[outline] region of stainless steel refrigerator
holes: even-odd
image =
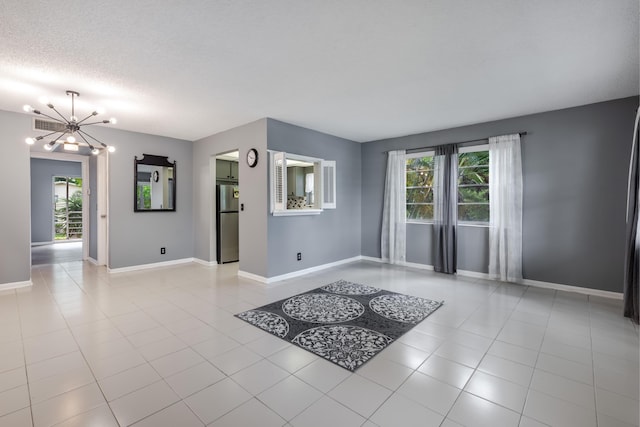
[[[238,213],[238,205],[239,199],[238,186],[230,185],[216,185],[217,209],[217,262],[220,264],[239,260],[239,234],[238,226],[239,222]]]

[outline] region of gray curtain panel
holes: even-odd
[[[434,271],[450,274],[456,273],[457,253],[456,233],[457,221],[457,191],[458,169],[458,149],[455,144],[442,145],[435,148],[434,167],[435,188],[434,195],[434,236],[435,254]]]
[[[636,115],[632,152],[630,164],[628,189],[627,210],[626,249],[624,287],[624,316],[632,319],[635,323],[639,322],[640,312],[639,273],[639,254],[640,238],[638,234],[638,220],[640,197],[639,150],[639,143],[640,135],[638,123],[640,118],[640,109]]]

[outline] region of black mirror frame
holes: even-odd
[[[142,158],[138,160],[137,156],[134,156],[134,177],[133,200],[134,212],[172,212],[176,211],[177,199],[177,162],[175,161],[172,163],[168,161],[168,156],[162,156],[146,154],[143,154]],[[172,182],[173,192],[173,204],[171,209],[138,209],[137,202],[137,175],[138,171],[137,169],[138,165],[148,165],[166,167],[173,167],[173,178]]]

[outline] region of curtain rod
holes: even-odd
[[[464,144],[469,144],[474,142],[478,142],[487,141],[491,137],[484,137],[486,138],[482,138],[470,140],[456,142],[443,144],[439,144],[431,146],[412,148],[406,149],[406,152],[421,151],[421,150],[432,149],[439,145]],[[517,133],[521,136],[523,136],[527,135],[527,134],[528,133],[525,131]],[[394,150],[388,150],[383,152],[383,153],[387,153],[391,151],[396,151]]]

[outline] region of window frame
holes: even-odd
[[[485,151],[489,152],[489,143],[475,145],[460,147],[458,151],[458,154],[472,153],[477,152],[481,152]],[[488,227],[490,223],[490,217],[488,221],[465,221],[457,220],[457,225],[467,226]],[[483,205],[486,203],[472,203],[475,205],[481,204]],[[462,203],[458,202],[458,209],[461,204]],[[490,201],[485,204],[490,206]],[[486,185],[489,187],[489,184]]]
[[[471,153],[476,152],[489,151],[489,147],[488,143],[483,144],[459,147],[458,154]],[[406,154],[406,159],[409,159],[423,157],[435,157],[435,150],[425,150]],[[482,227],[488,227],[491,221],[465,221],[457,220],[457,224],[461,226]],[[406,223],[415,224],[434,224],[434,219],[410,219],[406,218]],[[456,205],[460,206],[459,201]],[[405,176],[406,174],[406,165],[405,167]],[[488,204],[490,207],[490,201]]]
[[[406,153],[406,159],[409,159],[425,157],[435,157],[435,150],[426,150],[428,151],[423,151],[411,153]],[[432,219],[410,219],[406,218],[406,214],[405,213],[406,223],[427,224],[433,224],[434,220]],[[405,189],[405,205],[407,204],[406,199],[406,191],[408,188],[407,186]],[[407,171],[405,162],[405,164],[405,178]],[[417,188],[422,188],[421,186]]]
[[[328,160],[280,151],[273,151],[269,150],[270,209],[273,216],[284,216],[317,215],[321,213],[326,209],[336,209],[336,161],[332,160]],[[313,195],[314,203],[312,208],[294,209],[287,208],[287,160],[300,161],[313,164],[314,184],[314,190]],[[276,166],[277,161],[283,161],[283,166]],[[278,167],[281,167],[280,176],[275,172]],[[327,188],[325,188],[325,181],[327,181]]]

